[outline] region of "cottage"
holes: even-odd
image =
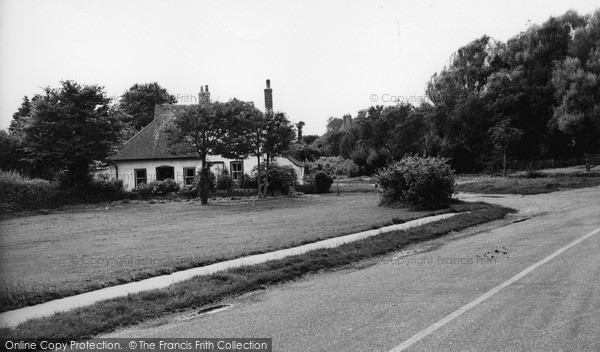
[[[154,120],[132,138],[114,155],[109,158],[111,176],[123,181],[126,190],[131,190],[141,183],[146,183],[156,180],[173,179],[181,185],[192,183],[197,172],[201,167],[201,162],[195,153],[174,155],[168,149],[168,141],[165,129],[168,123],[174,119],[178,111],[182,109],[183,105],[164,104],[155,106]],[[232,160],[217,155],[207,157],[212,172],[216,174],[221,173],[224,168],[228,169],[233,181],[240,181],[244,174],[249,174],[253,168],[257,166],[257,161],[256,157]],[[276,157],[274,161],[281,166],[290,166],[294,168],[298,177],[298,182],[301,183],[304,175],[304,168],[303,164],[291,157]],[[272,92],[268,79],[265,91],[265,103],[266,109],[272,109]],[[207,86],[201,88],[199,95],[199,103],[210,101],[210,94]]]

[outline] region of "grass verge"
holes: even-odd
[[[510,177],[506,178],[496,177],[491,177],[478,180],[457,185],[456,190],[460,192],[491,194],[514,194],[531,195],[536,194],[549,193],[565,189],[572,189],[590,187],[594,187],[600,185],[600,177],[576,176],[568,176],[547,176],[535,178]]]
[[[341,267],[354,262],[396,251],[410,244],[434,239],[449,233],[494,220],[502,218],[513,210],[504,207],[482,203],[460,203],[452,206],[452,210],[457,212],[472,211],[420,227],[402,231],[384,234],[331,249],[316,250],[305,254],[286,258],[257,265],[233,269],[212,275],[199,277],[162,289],[145,292],[100,302],[88,307],[79,308],[68,312],[59,313],[53,316],[26,322],[12,329],[0,329],[0,337],[21,338],[63,338],[71,340],[82,340],[150,319],[193,308],[198,308],[218,302],[225,298],[300,278],[306,274]]]
[[[0,266],[0,311],[6,311],[98,289],[250,255],[273,251],[398,223],[430,215],[430,211],[415,211],[404,208],[394,209],[377,206],[378,197],[376,193],[346,193],[339,196],[329,194],[300,198],[276,197],[260,200],[231,201],[203,206],[197,201],[156,203],[140,202],[109,204],[93,208],[72,209],[24,218],[17,218],[0,221],[0,252],[2,259]]]

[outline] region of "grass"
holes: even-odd
[[[0,311],[6,311],[96,289],[134,281],[229,259],[291,247],[324,239],[366,230],[425,216],[431,213],[378,207],[378,194],[359,192],[313,196],[305,198],[275,198],[253,202],[229,202],[202,206],[197,202],[171,202],[151,204],[147,202],[117,203],[69,208],[65,211],[53,211],[49,214],[13,218],[0,221],[0,244],[2,284],[0,288]]]
[[[542,173],[535,178],[519,177],[510,177],[506,178],[498,177],[477,177],[470,179],[464,179],[457,184],[456,190],[462,192],[492,194],[515,194],[530,195],[555,192],[565,189],[570,189],[590,187],[594,187],[600,185],[600,177],[597,175],[556,175],[558,174],[549,175]]]
[[[14,338],[67,338],[76,340],[87,339],[99,334],[169,314],[193,308],[201,308],[218,302],[226,298],[299,278],[307,274],[344,266],[354,262],[396,251],[409,244],[430,240],[455,231],[504,217],[511,210],[503,207],[481,203],[460,203],[453,206],[452,211],[472,211],[448,219],[404,231],[384,234],[331,249],[316,250],[302,255],[290,257],[257,265],[228,270],[214,275],[199,277],[162,289],[127,296],[97,303],[91,306],[24,323],[13,329],[0,329],[0,336]]]

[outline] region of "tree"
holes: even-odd
[[[268,187],[268,179],[270,162],[274,157],[283,155],[288,151],[295,136],[295,132],[293,126],[287,118],[285,114],[281,112],[265,114],[265,134],[264,143],[262,149],[266,159],[265,180],[263,188],[265,197]]]
[[[572,137],[572,145],[576,153],[597,152],[600,148],[600,47],[591,50],[586,64],[583,68],[578,58],[569,57],[557,64],[553,72],[552,82],[556,90],[556,95],[560,103],[554,111],[552,123],[556,125],[563,132]]]
[[[503,178],[507,176],[506,172],[507,154],[510,148],[514,143],[520,139],[523,132],[519,129],[512,127],[510,123],[510,119],[504,119],[496,125],[490,130],[490,134],[493,141],[496,147],[501,150],[503,165],[502,174]]]
[[[236,159],[241,158],[249,153],[247,141],[243,137],[243,115],[238,112],[245,106],[240,102],[236,100],[227,103],[214,102],[187,106],[177,115],[172,124],[167,130],[171,150],[175,153],[186,151],[191,151],[196,153],[201,161],[200,180],[200,192],[201,204],[207,204],[209,195],[209,166],[207,162],[207,155],[220,155],[226,158]]]
[[[161,87],[158,83],[154,82],[155,83],[135,84],[122,95],[119,103],[121,107],[130,117],[124,122],[138,131],[154,120],[154,106],[167,103],[172,104],[177,102],[176,97],[169,94],[167,90]]]
[[[88,167],[95,160],[102,160],[115,151],[120,141],[121,124],[114,114],[108,98],[102,87],[94,85],[80,85],[73,81],[63,81],[59,89],[45,88],[44,94],[36,96],[33,100],[30,116],[26,118],[23,128],[23,149],[26,155],[26,160],[30,162],[39,175],[45,177],[50,177],[56,172],[66,168],[68,172],[67,182],[73,186],[85,185],[89,180]]]
[[[302,121],[300,121],[296,124],[297,132],[297,139],[298,141],[302,141],[303,134],[302,136],[303,127],[305,126],[305,123]]]

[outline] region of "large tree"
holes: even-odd
[[[29,116],[25,118],[23,126],[23,149],[26,155],[26,159],[34,168],[40,176],[50,177],[56,172],[64,169],[68,171],[68,181],[70,185],[81,185],[89,181],[88,167],[95,160],[102,160],[112,153],[119,144],[120,138],[121,123],[116,117],[110,104],[110,100],[102,87],[94,85],[81,85],[73,81],[63,81],[61,87],[56,89],[48,87],[44,89],[44,93],[34,97]]]
[[[246,106],[241,102],[234,100],[226,103],[214,102],[187,106],[177,115],[172,124],[167,130],[172,151],[180,153],[186,151],[196,153],[201,162],[200,179],[200,196],[202,204],[207,204],[209,195],[209,176],[210,172],[207,157],[211,155],[220,155],[226,158],[236,159],[245,157],[249,152],[249,146],[243,135],[246,131],[241,127],[245,125],[243,119]]]
[[[552,123],[558,127],[558,129],[571,137],[571,146],[574,152],[580,155],[584,153],[595,153],[600,151],[600,47],[591,50],[585,65],[581,65],[579,59],[570,57],[557,64],[554,71],[552,81],[556,90],[556,95],[559,99],[559,104],[554,111]]]
[[[176,97],[168,93],[166,89],[161,87],[158,83],[154,82],[155,83],[135,84],[121,96],[120,102],[120,106],[130,117],[124,121],[136,130],[139,130],[148,124],[153,121],[155,105],[166,104],[173,104],[177,102]]]
[[[265,179],[263,187],[263,195],[266,196],[268,188],[268,179],[270,163],[275,157],[284,155],[289,151],[291,144],[295,137],[294,127],[285,114],[281,112],[274,113],[267,113],[265,116],[265,121],[264,126],[265,130],[264,139],[262,150],[265,156]]]

